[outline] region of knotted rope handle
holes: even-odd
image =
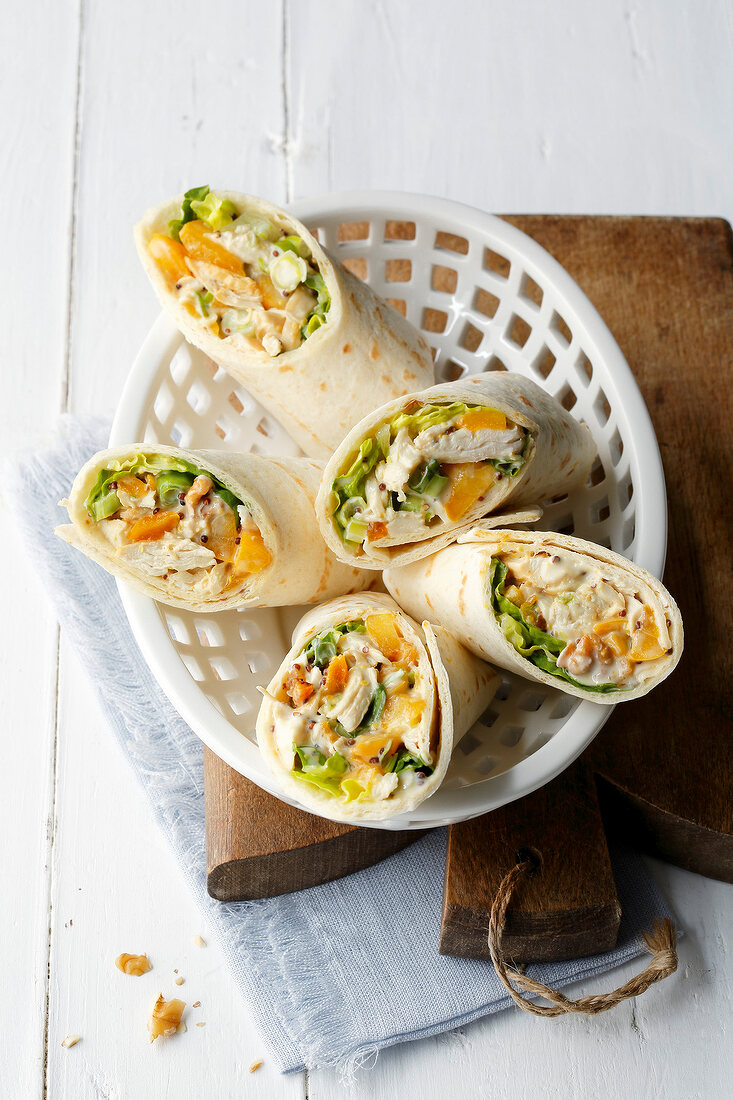
[[[639,996],[653,984],[666,978],[677,970],[676,931],[669,918],[655,918],[653,931],[643,933],[644,944],[652,956],[645,970],[612,992],[571,1000],[559,992],[521,973],[508,965],[502,954],[501,943],[508,906],[516,887],[536,870],[536,864],[531,859],[523,859],[508,872],[502,881],[492,904],[489,927],[488,943],[493,963],[500,980],[516,1004],[523,1010],[539,1016],[554,1017],[571,1013],[597,1014],[613,1008],[625,1000]],[[512,983],[527,993],[539,995],[551,1004],[545,1005],[537,1004],[525,997],[514,988]]]

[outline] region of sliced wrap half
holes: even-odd
[[[607,705],[643,696],[673,671],[683,650],[683,623],[676,603],[663,584],[640,566],[605,548],[571,536],[545,532],[476,529],[434,556],[384,573],[385,585],[400,605],[416,617],[429,616],[442,622],[469,650],[500,666],[582,698]]]
[[[344,565],[325,547],[315,519],[313,503],[322,468],[312,460],[190,450],[161,445],[132,444],[98,453],[77,474],[66,506],[72,523],[56,528],[56,533],[116,576],[121,577],[150,597],[179,608],[212,611],[243,607],[287,605],[314,602],[366,587],[373,575]]]
[[[366,593],[334,600],[310,611],[295,628],[292,647],[265,692],[256,727],[259,747],[283,792],[307,809],[337,822],[380,821],[414,809],[441,785],[456,741],[471,727],[493,697],[501,680],[492,668],[469,653],[444,629],[424,622],[421,628],[386,595]]]
[[[427,556],[455,540],[460,532],[470,529],[479,518],[495,513],[493,524],[502,526],[536,519],[541,513],[529,506],[581,487],[587,479],[597,449],[587,428],[572,418],[560,404],[532,381],[515,373],[491,372],[431,388],[393,401],[366,416],[347,436],[326,465],[316,503],[319,524],[327,543],[340,559],[374,569],[403,564]],[[533,514],[507,514],[523,507]]]
[[[305,453],[325,460],[354,424],[373,408],[393,398],[433,383],[433,355],[417,329],[328,254],[301,222],[261,199],[233,192],[211,192],[203,186],[149,210],[136,227],[135,237],[141,261],[162,304],[185,337],[242,382],[288,430]]]

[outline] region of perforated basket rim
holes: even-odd
[[[529,275],[537,274],[562,299],[573,314],[573,330],[594,353],[594,363],[602,364],[604,390],[618,422],[625,423],[625,438],[633,442],[629,460],[636,492],[634,560],[661,577],[666,553],[667,519],[665,484],[659,448],[644,400],[623,354],[597,310],[562,266],[537,242],[503,219],[451,200],[403,192],[355,191],[310,198],[290,205],[293,214],[309,225],[317,225],[320,217],[345,222],[371,221],[375,218],[410,222],[419,214],[440,223],[442,230],[462,236],[477,232],[520,255]],[[156,680],[179,714],[211,750],[237,771],[283,801],[304,808],[282,794],[255,746],[218,711],[188,672],[173,645],[156,603],[120,580],[117,585],[133,634]],[[457,822],[486,813],[536,790],[570,766],[596,735],[615,708],[583,700],[564,722],[562,728],[539,749],[487,781],[446,791],[441,789],[411,814],[368,826],[386,829],[422,829]],[[171,320],[163,313],[153,325],[132,366],[112,425],[110,447],[135,442],[146,413],[147,381],[165,356],[169,357],[183,339]],[[416,242],[400,240],[399,244],[409,250]],[[368,243],[362,240],[352,242],[362,251]],[[216,439],[207,446],[217,448]]]

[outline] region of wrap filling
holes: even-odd
[[[497,409],[456,402],[445,404],[424,404],[414,401],[363,441],[351,467],[333,480],[331,498],[332,518],[342,540],[356,553],[368,543],[388,545],[430,537],[442,524],[460,522],[501,479],[515,477],[528,457],[529,433]]]
[[[91,519],[126,565],[145,579],[162,578],[171,594],[202,599],[225,598],[243,585],[249,577],[268,568],[272,559],[249,507],[213,475],[186,461],[169,455],[139,454],[100,470],[84,504]]]
[[[276,357],[282,352],[296,349],[328,320],[330,296],[318,266],[304,240],[263,217],[238,212],[233,203],[204,186],[186,191],[178,217],[168,223],[168,234],[155,233],[148,243],[148,250],[169,287],[187,311],[213,335],[236,346],[249,347]]]
[[[672,652],[668,621],[650,589],[631,576],[627,585],[604,576],[604,565],[558,547],[553,551],[510,550],[492,557],[489,582],[491,606],[504,635],[519,653],[539,668],[589,692],[609,692],[633,689],[656,673],[659,661]]]
[[[316,787],[342,802],[387,800],[400,790],[423,783],[435,768],[434,728],[434,683],[421,669],[418,648],[404,637],[393,612],[376,612],[325,630],[311,638],[291,665],[273,701],[273,733],[279,758],[292,766],[289,774],[299,781]]]

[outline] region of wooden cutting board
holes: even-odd
[[[609,948],[615,943],[621,912],[609,861],[606,834],[621,834],[634,845],[693,871],[733,882],[733,777],[730,682],[732,669],[733,607],[729,588],[733,508],[729,472],[733,467],[730,397],[733,357],[733,237],[727,222],[717,219],[512,216],[507,219],[536,239],[569,271],[600,311],[620,345],[644,394],[662,451],[669,503],[669,548],[664,580],[682,607],[687,645],[678,669],[663,687],[641,700],[619,707],[581,760],[545,788],[494,813],[450,828],[440,951],[487,958],[486,935],[489,909],[498,884],[522,851],[533,853],[540,869],[509,909],[504,949],[519,962],[577,957]],[[223,900],[277,894],[331,879],[368,865],[416,839],[415,833],[387,833],[336,825],[288,807],[251,784],[206,751],[207,872],[210,892]]]

